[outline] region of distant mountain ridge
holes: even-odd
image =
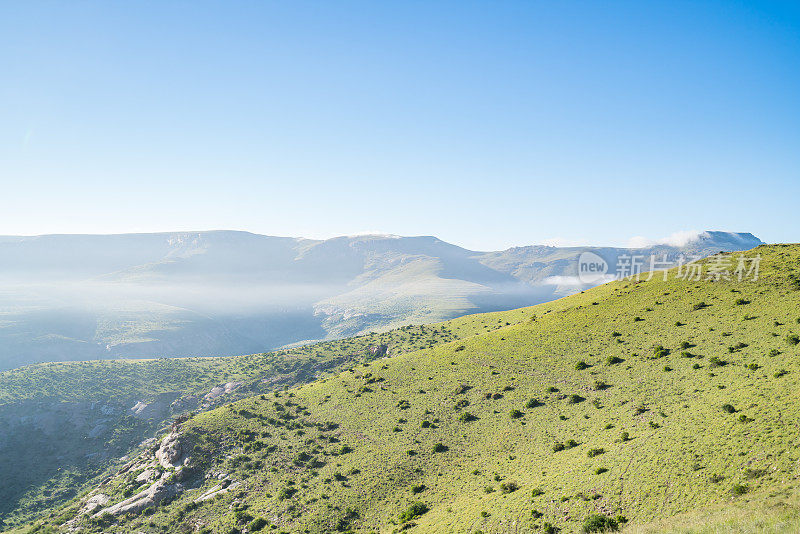
[[[301,341],[342,337],[407,324],[441,321],[469,313],[509,309],[548,301],[589,287],[576,281],[578,255],[592,249],[612,266],[622,254],[665,254],[673,261],[680,255],[707,256],[720,251],[751,249],[763,242],[749,233],[703,232],[680,246],[659,243],[645,248],[527,246],[494,252],[471,251],[429,236],[405,237],[381,235],[346,236],[323,240],[271,236],[225,231],[103,235],[0,236],[0,370],[40,361],[128,357],[153,357],[253,353]]]

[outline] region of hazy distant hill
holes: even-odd
[[[576,281],[578,255],[588,248],[535,246],[514,248],[499,252],[473,252],[432,237],[361,236],[316,240],[266,236],[233,231],[100,235],[54,235],[30,237],[0,237],[0,370],[34,362],[77,359],[253,353],[306,340],[328,339],[407,324],[440,321],[468,313],[508,309],[547,301],[587,288]],[[707,232],[679,245],[655,245],[644,249],[592,248],[612,266],[620,254],[708,255],[721,250],[746,250],[762,242],[750,234]]]

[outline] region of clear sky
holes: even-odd
[[[228,228],[275,235],[319,237],[375,231],[406,235],[432,235],[477,250],[552,241],[621,244],[634,234],[656,238],[683,229],[750,231],[769,242],[800,241],[800,12],[795,2],[436,1],[304,2],[300,1],[48,2],[20,0],[0,3],[0,234],[95,233]]]

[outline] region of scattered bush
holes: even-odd
[[[590,458],[595,457],[604,453],[606,451],[602,448],[592,448],[587,452],[587,456]]]
[[[512,409],[509,414],[512,419],[516,419],[520,418],[524,416],[523,412],[517,409]]]
[[[501,493],[506,494],[511,493],[519,489],[519,484],[515,481],[508,481],[500,484]]]
[[[248,526],[248,530],[252,532],[261,530],[269,523],[265,518],[260,517],[253,520]]]
[[[575,369],[578,370],[584,370],[588,368],[589,368],[589,363],[588,365],[585,361],[581,360],[582,361],[577,362],[575,366]]]
[[[792,345],[796,345],[800,343],[800,337],[796,334],[791,334],[786,336],[786,342]]]
[[[738,484],[734,484],[732,488],[731,489],[731,493],[735,496],[739,496],[743,495],[748,492],[749,489],[747,485]]]
[[[654,357],[656,358],[660,358],[668,355],[670,351],[666,348],[659,344],[660,345],[655,345],[653,348]]]
[[[534,408],[544,405],[536,399],[534,398],[533,398],[528,400],[526,404],[526,408]]]
[[[581,402],[585,400],[585,398],[581,397],[582,396],[575,394],[573,394],[568,397],[568,403],[571,404],[576,404]]]
[[[448,451],[448,447],[442,443],[438,443],[434,445],[433,450],[434,453],[440,453]]]
[[[586,533],[616,531],[619,529],[619,525],[616,519],[610,517],[602,514],[595,513],[586,518],[583,525],[583,531]]]
[[[413,502],[409,508],[400,514],[399,519],[401,523],[405,523],[414,519],[421,516],[429,511],[429,507],[425,503],[421,502]]]
[[[736,409],[730,404],[725,404],[722,406],[722,410],[727,413],[735,413],[736,411]]]

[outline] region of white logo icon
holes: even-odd
[[[595,284],[599,282],[604,281],[608,272],[608,264],[602,257],[592,252],[586,251],[579,256],[578,263],[578,277],[581,283],[588,284]]]

